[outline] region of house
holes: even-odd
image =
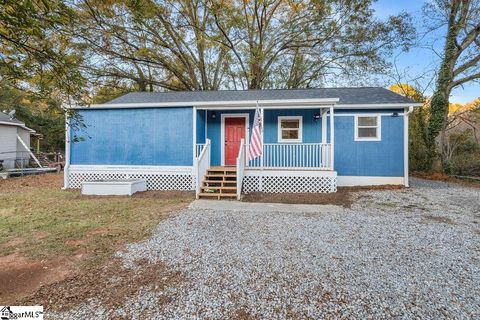
[[[3,320],[9,320],[13,314],[13,313],[10,308],[10,306],[5,306],[1,309],[0,310],[0,319]]]
[[[86,128],[80,131],[73,125],[67,131],[65,188],[79,188],[83,181],[101,179],[146,179],[148,189],[165,189],[196,190],[197,196],[212,197],[239,197],[241,192],[335,192],[338,186],[375,185],[391,184],[408,186],[408,115],[418,104],[386,89],[377,87],[335,88],[278,90],[214,91],[141,93],[130,93],[103,104],[76,108]],[[263,112],[263,155],[252,161],[248,160],[249,143],[256,106]],[[70,142],[73,136],[84,137],[83,141]]]
[[[14,111],[10,112],[11,113],[0,112],[0,163],[3,169],[12,169],[16,167],[24,167],[28,165],[30,160],[30,135],[35,133],[35,131],[25,126],[26,124],[14,118]]]

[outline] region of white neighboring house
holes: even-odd
[[[0,162],[3,162],[3,169],[12,169],[16,167],[24,167],[28,165],[30,158],[30,135],[36,132],[24,125],[26,124],[8,114],[0,111]]]

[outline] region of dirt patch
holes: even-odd
[[[412,174],[412,176],[424,179],[444,182],[458,184],[467,187],[480,188],[480,181],[474,180],[465,179],[449,176],[445,174],[436,172],[434,173],[421,173],[417,172]]]
[[[451,219],[447,217],[443,217],[427,215],[423,217],[428,221],[428,220],[436,222],[448,224],[455,225],[456,223]]]
[[[10,239],[3,245],[6,247],[14,247],[18,246],[22,244],[26,241],[25,238],[21,237],[17,237]]]
[[[0,217],[5,217],[3,218],[13,216],[15,213],[15,208],[0,208]]]
[[[59,259],[51,261],[41,261],[29,259],[17,253],[11,255],[0,257],[0,265],[2,266],[0,270],[0,304],[12,304],[16,297],[21,294],[29,294],[35,291],[43,285],[55,282],[63,279],[70,273],[68,265],[63,259]]]
[[[0,187],[1,193],[14,193],[20,190],[28,189],[49,188],[63,188],[63,173],[47,173],[45,174],[32,175],[21,177],[16,177],[5,179],[0,179]]]
[[[299,204],[314,204],[337,205],[350,208],[354,200],[352,196],[353,193],[374,190],[391,190],[404,189],[404,186],[394,185],[384,185],[380,186],[371,186],[349,187],[338,187],[336,193],[270,193],[256,192],[243,195],[242,201],[249,202],[272,203]]]
[[[182,191],[170,190],[158,191],[150,190],[148,191],[136,193],[131,196],[134,198],[157,199],[163,200],[174,199],[182,199],[189,198],[194,199],[196,194],[192,191]]]
[[[119,195],[109,195],[105,196],[99,195],[88,195],[76,194],[75,199],[87,200],[98,199],[119,199],[123,198],[144,199],[164,200],[181,199],[195,199],[195,193],[191,191],[162,190],[149,190],[142,192],[137,192],[131,196]]]
[[[71,309],[80,304],[91,299],[97,299],[105,308],[114,309],[122,307],[125,303],[125,299],[133,297],[141,288],[150,288],[156,290],[163,290],[167,287],[171,286],[183,280],[180,272],[173,271],[165,266],[163,263],[150,263],[146,260],[136,261],[137,268],[132,269],[123,267],[120,259],[114,259],[103,267],[94,267],[85,269],[81,272],[67,278],[59,282],[43,286],[34,294],[15,303],[24,305],[39,304],[44,306],[46,310],[53,311],[63,311]],[[170,300],[166,298],[162,300],[162,304],[168,304]]]
[[[259,318],[252,316],[249,312],[244,309],[238,309],[233,315],[232,319],[239,320],[254,320]]]
[[[242,201],[249,202],[272,203],[297,204],[324,204],[337,205],[346,207],[350,207],[352,203],[352,200],[349,192],[339,191],[335,193],[268,193],[256,192],[247,194],[243,196]]]

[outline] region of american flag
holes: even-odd
[[[262,155],[263,151],[262,133],[262,117],[263,115],[257,103],[255,114],[252,133],[250,141],[249,154],[249,159],[252,160]]]

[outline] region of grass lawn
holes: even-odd
[[[52,259],[60,256],[83,255],[82,264],[99,264],[122,244],[137,241],[147,236],[152,229],[156,225],[172,211],[185,207],[195,197],[191,192],[158,192],[150,191],[130,197],[104,197],[82,196],[78,190],[61,190],[64,175],[54,173],[35,176],[31,176],[0,181],[0,257],[15,253],[35,260]]]

